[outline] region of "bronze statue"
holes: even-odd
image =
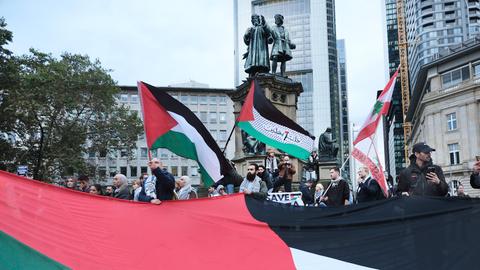
[[[245,71],[251,77],[257,73],[268,73],[270,69],[270,64],[268,52],[268,40],[270,36],[270,31],[268,26],[265,21],[264,17],[256,14],[251,15],[251,21],[253,26],[248,28],[244,36],[244,42],[248,47],[247,51],[242,58],[246,58],[245,65]]]
[[[319,140],[318,149],[319,155],[321,160],[334,160],[337,158],[337,154],[339,149],[339,145],[335,142],[337,141],[332,139],[332,132],[331,128],[327,128],[325,132],[324,133],[320,135]]]
[[[277,62],[281,62],[280,73],[284,78],[286,69],[286,62],[292,59],[291,49],[295,49],[296,45],[291,42],[290,40],[288,31],[284,28],[283,23],[284,18],[281,14],[277,14],[274,16],[276,25],[270,29],[271,35],[273,39],[273,44],[271,52],[272,68],[272,73],[276,73],[277,66]]]

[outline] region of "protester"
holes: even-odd
[[[464,188],[465,187],[461,184],[459,184],[459,186],[457,188],[457,196],[460,197],[468,198],[470,197],[469,195],[465,193]]]
[[[135,180],[134,180],[132,184],[132,197],[134,201],[139,201],[138,197],[142,189],[142,181],[139,179]],[[140,177],[143,178],[143,176]]]
[[[276,179],[276,178],[278,175],[278,161],[273,150],[274,149],[270,149],[265,160],[265,167],[268,173],[271,175],[272,179]]]
[[[102,188],[100,184],[94,184],[89,187],[89,193],[92,194],[99,195],[103,195]]]
[[[190,178],[187,176],[183,176],[176,180],[176,185],[178,189],[176,192],[178,200],[186,200],[191,199],[198,198],[197,192],[195,188],[191,186]]]
[[[315,193],[314,186],[314,180],[312,179],[310,179],[306,181],[304,185],[301,185],[300,190],[302,194],[302,201],[303,201],[305,205],[314,205],[314,191]]]
[[[472,169],[472,173],[470,177],[470,183],[473,188],[478,189],[480,188],[480,160],[477,160],[474,164]]]
[[[277,181],[275,181],[274,186],[274,191],[279,189],[278,188],[283,185],[285,189],[286,192],[291,192],[292,190],[292,182],[293,176],[296,172],[295,166],[292,164],[288,156],[285,156],[282,162],[278,165],[279,171],[279,176]]]
[[[217,189],[218,191],[221,186],[224,190],[225,189],[223,185],[219,185],[215,188],[214,186],[210,186],[208,189],[208,193],[207,196],[209,197],[213,197],[220,196],[219,191],[218,193]]]
[[[220,196],[225,196],[229,194],[226,191],[225,187],[223,185],[219,185],[218,187],[217,185],[216,191],[219,197]]]
[[[398,191],[401,195],[438,196],[445,196],[448,192],[448,187],[442,169],[438,166],[433,164],[431,156],[431,152],[436,150],[422,142],[414,145],[413,148],[413,153],[410,157],[410,163],[409,167],[403,170],[400,174],[398,186]]]
[[[152,175],[148,176],[146,180],[143,183],[142,189],[139,195],[139,201],[150,202],[154,204],[160,204],[162,200],[170,200],[175,199],[175,180],[172,174],[166,171],[161,162],[158,158],[154,158],[148,162],[148,165],[152,171]]]
[[[76,183],[75,179],[74,179],[70,177],[70,178],[67,179],[66,184],[66,188],[73,190],[77,189],[76,188]]]
[[[259,192],[260,190],[261,185],[260,181],[261,181],[260,177],[257,176],[258,165],[256,164],[252,164],[247,167],[247,175],[244,179],[240,186],[239,192],[241,193],[250,194],[253,192]]]
[[[328,206],[335,206],[348,205],[349,203],[350,189],[348,184],[340,175],[340,171],[338,167],[333,167],[335,168],[330,169],[330,173],[331,181],[320,201],[325,203]]]
[[[316,181],[317,179],[318,166],[319,162],[319,157],[316,151],[317,150],[313,150],[311,154],[308,159],[307,163],[305,165],[305,180],[311,180]]]
[[[89,177],[85,175],[80,175],[82,176],[78,177],[79,187],[79,191],[85,192],[89,192]]]
[[[259,164],[257,174],[261,179],[263,181],[264,181],[267,187],[268,192],[271,192],[273,189],[272,177],[270,173],[266,170],[265,166]]]
[[[324,191],[324,187],[321,183],[317,183],[316,187],[315,185],[314,201],[314,205],[317,206],[326,206],[324,202],[321,201],[321,199],[323,195]]]
[[[104,195],[109,197],[113,197],[114,193],[114,187],[110,185],[108,185],[105,190],[105,194]]]
[[[366,167],[361,167],[358,172],[359,177],[358,180],[358,188],[356,196],[358,204],[359,203],[378,200],[384,199],[385,197],[376,179],[374,179],[371,177],[369,169]]]
[[[116,174],[113,179],[113,184],[115,188],[114,195],[115,198],[129,200],[131,199],[131,193],[130,193],[128,185],[126,176],[122,174]]]

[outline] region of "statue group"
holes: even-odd
[[[285,77],[286,66],[286,62],[292,59],[291,50],[297,48],[290,40],[288,31],[284,28],[283,23],[284,17],[279,14],[275,15],[275,26],[271,27],[267,24],[264,17],[254,14],[251,17],[252,27],[248,28],[244,36],[244,43],[248,46],[247,51],[243,56],[245,60],[245,71],[251,77],[258,73],[268,73],[270,70],[270,59],[272,62],[272,73],[276,74],[278,62],[280,62],[280,75]],[[268,44],[272,44],[271,55],[269,58]]]

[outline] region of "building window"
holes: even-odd
[[[128,94],[121,94],[120,97],[120,101],[123,102],[128,102]]]
[[[147,173],[147,167],[145,166],[140,167],[141,171],[140,169],[142,175]]]
[[[198,167],[196,166],[192,166],[190,172],[191,172],[191,176],[197,176],[198,174]]]
[[[199,97],[200,101],[200,104],[207,104],[207,96],[201,96]]]
[[[178,166],[171,166],[171,174],[174,176],[178,176]]]
[[[148,150],[147,148],[143,148],[143,146],[140,150],[142,151],[140,151],[141,155],[141,158],[146,158],[148,155]]]
[[[130,176],[133,177],[138,177],[137,171],[137,167],[135,166],[131,166],[130,169]]]
[[[220,112],[219,115],[219,122],[222,123],[226,123],[226,113],[222,112]]]
[[[114,177],[117,173],[116,167],[110,167],[109,171],[109,175],[110,177]]]
[[[478,63],[473,64],[473,76],[478,77],[480,77],[480,62]]]
[[[219,104],[222,105],[226,105],[227,103],[227,97],[225,96],[220,96],[219,99]]]
[[[182,95],[180,98],[180,100],[184,105],[188,103],[189,97],[188,95]]]
[[[216,105],[217,103],[217,96],[211,96],[209,97],[210,101],[211,106],[212,105]]]
[[[120,173],[126,176],[127,174],[127,167],[120,167]]]
[[[89,158],[95,158],[95,154],[96,156],[95,152],[89,152],[88,155]]]
[[[130,103],[137,103],[138,101],[138,95],[134,94],[130,96]]]
[[[219,133],[219,141],[226,141],[227,139],[227,131],[225,130],[220,130]]]
[[[216,136],[218,136],[217,131],[218,130],[210,130],[210,132],[214,140],[217,140],[218,137]]]
[[[455,165],[460,163],[459,152],[459,147],[458,143],[453,143],[455,144],[448,144],[449,153],[450,159],[450,165]]]
[[[181,166],[181,175],[184,176],[188,176],[188,166]]]
[[[198,103],[198,96],[194,95],[193,95],[189,98],[191,98],[191,100],[190,104],[195,105],[199,104]]]
[[[207,112],[200,112],[200,120],[205,123],[207,122]]]
[[[447,127],[448,131],[456,130],[457,128],[457,124],[456,113],[450,113],[452,114],[447,114]]]
[[[448,87],[456,85],[462,82],[462,81],[469,80],[470,78],[470,70],[468,66],[466,66],[452,71],[450,71],[442,75],[442,81],[443,87]]]
[[[121,150],[120,151],[120,157],[127,157],[128,153],[127,154],[127,150],[123,149]]]
[[[212,123],[217,123],[217,113],[215,112],[210,112],[209,118],[209,122]]]

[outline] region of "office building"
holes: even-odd
[[[235,53],[234,57],[235,71],[235,85],[238,86],[248,76],[244,71],[244,61],[242,57],[247,47],[243,42],[243,36],[247,28],[251,26],[251,14],[263,15],[269,25],[274,25],[274,14],[282,14],[284,18],[284,26],[290,34],[291,41],[296,45],[296,49],[292,50],[293,59],[287,63],[287,70],[286,74],[289,78],[302,83],[304,92],[299,97],[297,107],[297,122],[303,127],[317,137],[324,132],[327,127],[331,127],[334,138],[342,145],[342,136],[340,135],[341,115],[338,73],[338,65],[335,24],[335,0],[235,0],[234,5]]]

